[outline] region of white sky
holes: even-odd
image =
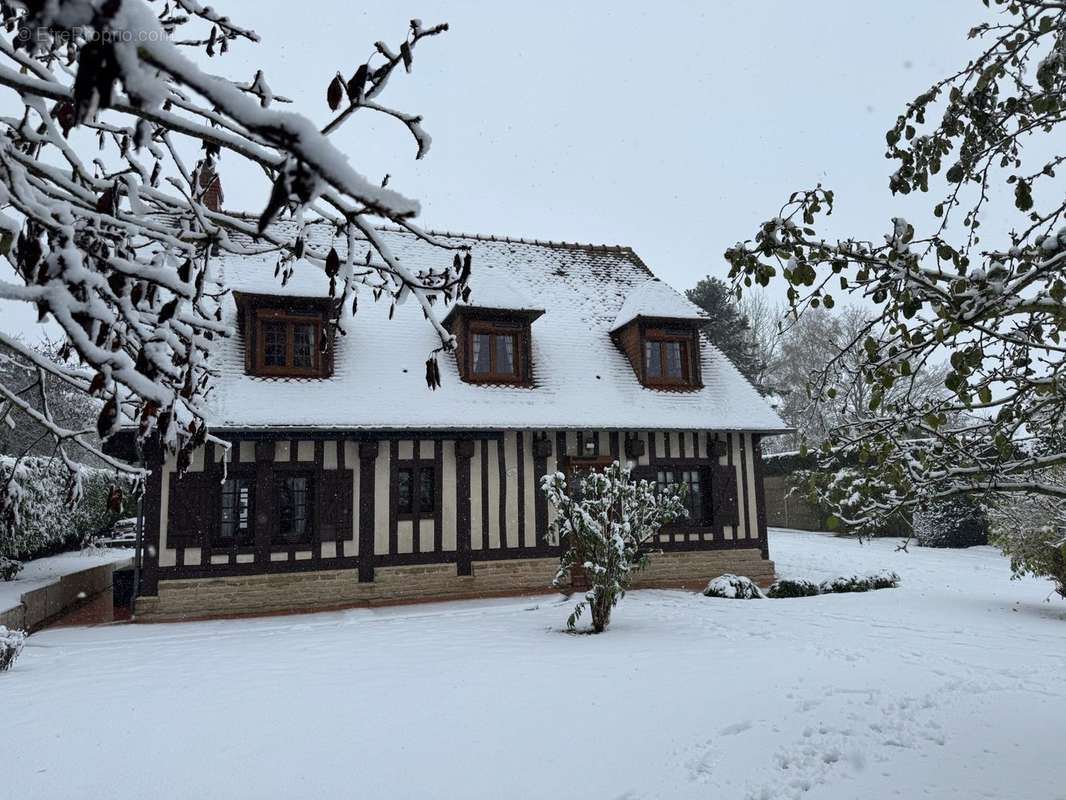
[[[886,2],[759,0],[624,2],[362,2],[306,0],[302,17],[293,20],[291,0],[219,0],[215,5],[262,36],[261,45],[239,44],[209,65],[213,71],[247,81],[261,65],[274,92],[294,98],[296,108],[323,122],[328,118],[324,89],[336,70],[349,76],[377,39],[398,44],[411,17],[452,24],[450,32],[418,45],[412,75],[396,74],[382,101],[400,109],[423,114],[434,144],[424,161],[414,162],[415,145],[398,121],[354,118],[334,139],[358,170],[375,180],[391,172],[391,187],[423,201],[422,224],[429,228],[571,241],[630,244],[657,274],[681,290],[708,273],[725,277],[724,248],[753,234],[761,221],[773,215],[791,191],[821,182],[838,193],[831,232],[877,238],[889,229],[889,218],[915,210],[914,200],[893,199],[886,188],[892,164],[884,159],[884,133],[907,102],[974,52],[965,34],[984,12],[979,0],[901,0]],[[265,181],[231,157],[221,168],[227,208],[259,211],[267,198]],[[33,336],[34,311],[3,304],[1,326]]]

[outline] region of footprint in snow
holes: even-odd
[[[727,736],[736,735],[748,730],[753,726],[751,720],[745,720],[726,726],[720,730],[720,735]]]

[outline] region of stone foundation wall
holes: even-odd
[[[160,581],[157,597],[139,597],[135,604],[137,621],[166,621],[236,614],[263,614],[416,601],[442,600],[508,594],[548,592],[559,562],[555,557],[529,559],[474,561],[472,576],[457,576],[455,564],[376,567],[374,582],[359,583],[356,570],[338,570]],[[742,573],[762,583],[773,579],[773,565],[754,548],[730,550],[679,552],[652,555],[649,568],[641,574],[636,588],[661,586],[702,589],[710,578],[726,572]]]

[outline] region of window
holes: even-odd
[[[231,477],[224,481],[221,490],[221,516],[219,528],[219,541],[223,544],[249,544],[254,540],[253,513],[252,509],[255,491],[255,484],[253,479],[245,477]]]
[[[305,543],[310,541],[312,529],[312,500],[313,482],[309,475],[286,475],[278,483],[278,538],[281,542],[290,544]]]
[[[284,375],[320,375],[320,356],[321,318],[263,309],[257,312],[257,326],[256,371],[261,374]]]
[[[691,369],[689,353],[691,337],[681,337],[658,335],[649,332],[644,343],[645,377],[646,383],[661,384],[691,384],[690,373]]]
[[[436,481],[436,470],[432,464],[405,466],[397,468],[397,513],[406,516],[434,515],[437,507]]]
[[[699,469],[691,468],[666,468],[657,470],[656,483],[660,489],[673,488],[681,484],[686,484],[688,491],[684,502],[689,514],[687,518],[678,520],[677,524],[684,525],[710,525],[711,521],[707,500],[707,494],[710,488],[708,476]]]
[[[517,382],[521,380],[520,330],[514,328],[505,323],[492,323],[481,321],[471,322],[469,342],[469,375],[471,379],[492,382]]]

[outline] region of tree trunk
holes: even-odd
[[[590,604],[592,620],[593,633],[603,633],[609,623],[612,606],[610,594],[604,591],[597,591],[595,599]]]

